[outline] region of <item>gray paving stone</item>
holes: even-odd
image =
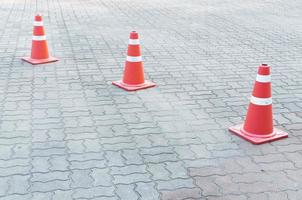
[[[14,146],[9,145],[11,146],[5,145],[6,146],[2,145],[1,144],[1,149],[2,149],[0,154],[0,158],[6,160],[10,158],[12,153],[13,147]]]
[[[69,174],[71,174],[67,171],[61,172],[63,171],[52,171],[54,172],[44,173],[33,173],[31,179],[32,182],[46,182],[56,180],[68,180],[69,178]]]
[[[70,153],[83,153],[85,149],[85,148],[83,144],[84,141],[82,140],[70,140],[67,142],[67,146]]]
[[[139,165],[143,163],[142,157],[140,155],[138,150],[123,150],[122,155],[122,156],[125,160],[125,162],[127,165],[136,164],[134,165]]]
[[[221,196],[222,194],[221,188],[213,181],[215,181],[215,177],[210,176],[208,177],[199,177],[195,178],[196,185],[201,188],[202,188],[202,194],[205,196]]]
[[[52,198],[52,193],[50,192],[48,193],[33,193],[32,198],[34,200],[40,200],[44,199],[47,200],[51,200]]]
[[[91,176],[90,177],[91,170],[73,170],[71,173],[70,177],[72,181],[71,186],[71,187],[76,188],[78,187],[87,188],[91,187],[93,180]]]
[[[147,172],[146,167],[145,165],[127,165],[129,166],[121,167],[112,167],[111,170],[111,174],[116,175],[125,175],[135,173],[145,173]]]
[[[54,191],[53,194],[52,199],[54,200],[58,200],[62,199],[71,200],[72,198],[73,191],[71,190],[64,191],[56,190],[58,191]]]
[[[86,139],[83,144],[85,147],[85,151],[88,152],[100,152],[101,148],[98,140],[94,139]]]
[[[136,190],[140,198],[140,199],[153,200],[159,199],[159,193],[155,188],[155,187],[154,183],[137,183],[136,186],[135,190]]]
[[[11,175],[25,175],[29,174],[30,170],[31,170],[31,166],[10,166],[12,167],[5,168],[1,168],[0,173],[0,177],[3,177]]]
[[[55,155],[64,155],[65,153],[65,148],[50,148],[48,149],[33,149],[32,156],[46,156],[44,157]]]
[[[50,165],[49,169],[55,171],[55,170],[64,171],[68,169],[69,162],[68,164],[67,157],[65,156],[53,156],[47,161],[51,164]]]
[[[145,161],[145,162],[150,163],[158,163],[172,161],[177,161],[177,158],[176,154],[172,154],[162,153],[164,154],[152,155],[144,155]]]
[[[171,175],[170,176],[172,179],[177,178],[188,178],[187,171],[188,170],[184,167],[183,163],[179,162],[167,162],[166,164],[166,168],[170,173]]]
[[[217,200],[215,199],[220,200],[247,200],[248,198],[247,196],[243,195],[224,195],[222,196],[208,196],[207,199],[212,200]]]
[[[71,161],[70,164],[70,169],[86,169],[97,168],[101,168],[105,167],[105,165],[106,161],[104,160],[88,160],[86,161]]]
[[[140,198],[139,197],[137,193],[136,193],[134,189],[136,187],[133,185],[117,185],[116,188],[117,186],[116,192],[120,199],[127,200],[127,199],[131,199],[135,200]]]
[[[168,200],[189,199],[202,199],[202,195],[200,190],[197,188],[182,188],[180,189],[179,189],[171,191],[163,191],[162,194],[162,199],[164,200]]]
[[[114,178],[113,182],[116,184],[129,184],[139,182],[150,182],[150,175],[146,173],[131,173],[133,174],[123,175],[115,175],[113,176]]]
[[[91,174],[90,174],[94,182],[93,186],[111,186],[112,184],[112,176],[110,176],[109,170],[108,168],[104,168],[102,169],[92,169],[92,170]]]
[[[192,150],[191,150],[189,146],[176,146],[175,145],[174,150],[177,154],[177,157],[182,160],[185,159],[195,159],[196,157]]]
[[[29,194],[24,194],[26,195],[22,194],[11,194],[13,195],[9,195],[2,197],[1,196],[1,200],[27,200],[31,199],[31,195]]]
[[[104,159],[104,155],[103,154],[105,153],[99,152],[90,152],[88,153],[73,154],[69,154],[68,160],[71,161],[83,161],[96,160],[100,160]]]
[[[183,179],[177,178],[179,179],[175,179],[166,181],[158,181],[158,185],[157,186],[159,190],[172,190],[182,188],[193,188],[195,187],[192,179]]]
[[[157,180],[169,180],[170,178],[170,174],[168,170],[166,168],[165,164],[148,164],[147,170],[151,173],[152,177],[152,179]]]
[[[51,167],[49,161],[49,157],[33,157],[32,164],[32,172],[48,172],[50,167]]]
[[[107,151],[105,156],[108,161],[108,165],[111,166],[123,166],[124,164],[124,158],[122,157],[120,152],[108,151]]]
[[[45,182],[35,182],[31,184],[30,190],[34,192],[49,192],[57,190],[65,190],[69,189],[70,181],[54,180],[55,181]]]
[[[1,177],[0,180],[0,188],[1,188],[0,192],[0,196],[5,196],[7,194],[9,187],[9,177]]]
[[[112,187],[104,187],[99,186],[99,187],[82,188],[74,189],[74,191],[73,196],[72,194],[73,199],[84,198],[82,199],[87,199],[97,197],[109,197],[114,196],[114,188]]]
[[[119,198],[115,197],[96,197],[91,199],[95,200],[116,200]]]

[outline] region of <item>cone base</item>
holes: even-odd
[[[136,85],[132,85],[126,84],[121,80],[117,81],[113,81],[112,84],[123,89],[127,91],[134,91],[148,88],[156,86],[155,84],[149,81],[145,81],[145,83]]]
[[[50,57],[46,59],[33,59],[30,57],[22,57],[21,59],[33,65],[42,64],[54,62],[58,61],[58,59],[54,57]]]
[[[274,133],[267,137],[257,137],[257,135],[253,136],[252,135],[254,134],[249,133],[249,135],[245,134],[242,130],[243,125],[239,125],[231,127],[230,126],[229,130],[238,136],[252,143],[252,144],[256,144],[256,145],[265,143],[275,141],[280,139],[287,138],[288,137],[288,133],[286,133],[278,129],[274,128],[273,132]]]

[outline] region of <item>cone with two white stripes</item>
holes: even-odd
[[[230,131],[244,139],[254,144],[260,144],[270,142],[284,138],[288,137],[288,134],[285,132],[277,129],[273,127],[272,101],[271,92],[271,83],[270,68],[267,64],[263,64],[259,67],[258,72],[254,86],[253,92],[248,109],[245,121],[243,125],[239,125],[235,126],[229,128]]]
[[[38,64],[42,64],[47,63],[58,61],[58,59],[50,56],[49,55],[47,42],[42,19],[41,15],[36,15],[35,17],[32,42],[31,56],[29,57],[23,57],[22,60],[26,61],[34,65]]]
[[[133,31],[130,33],[130,37],[128,47],[127,56],[125,64],[124,72],[122,80],[112,82],[112,84],[117,86],[128,91],[134,91],[148,88],[156,86],[155,85],[155,84],[151,82],[144,79],[144,72],[141,54],[140,50],[139,37],[137,32]]]

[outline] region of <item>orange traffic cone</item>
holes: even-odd
[[[140,51],[139,38],[138,33],[134,31],[130,33],[129,45],[128,46],[127,56],[125,64],[124,74],[122,80],[112,82],[112,84],[117,86],[128,91],[133,91],[147,88],[156,86],[155,85],[155,84],[144,79],[144,73],[142,59]]]
[[[254,87],[253,94],[251,98],[244,125],[239,125],[229,128],[229,130],[237,135],[250,142],[254,144],[260,144],[273,141],[284,138],[288,137],[288,134],[284,132],[273,127],[272,103],[271,92],[271,86],[270,67],[266,64],[262,64],[259,68]]]
[[[47,40],[46,42],[46,37],[43,25],[42,17],[40,15],[36,15],[35,17],[33,33],[32,44],[31,57],[23,57],[22,60],[26,61],[34,65],[58,61],[58,59],[53,57],[49,56],[48,49]]]

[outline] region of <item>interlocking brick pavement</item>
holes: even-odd
[[[302,196],[302,46],[302,4],[299,0],[279,1],[247,0],[243,1],[221,0],[84,0],[39,0],[36,6],[36,0],[1,0],[0,13],[0,200],[67,200],[71,199],[108,200],[157,200],[199,199],[216,200],[300,200]],[[272,66],[274,109],[275,126],[289,132],[289,138],[260,146],[253,145],[229,133],[228,127],[243,121],[256,74],[257,66],[262,63],[267,63]],[[142,53],[145,63],[146,78],[156,82],[157,87],[135,92],[126,92],[111,85],[111,81],[119,79],[122,74],[129,33],[132,29],[138,31],[141,37]],[[42,13],[51,54],[59,58],[60,62],[44,65],[32,66],[19,58],[29,54],[32,34],[33,17],[36,12]]]

